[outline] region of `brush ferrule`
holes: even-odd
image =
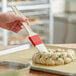
[[[39,35],[36,35],[29,37],[30,42],[31,41],[34,46],[41,44],[43,44],[43,42],[41,40]]]

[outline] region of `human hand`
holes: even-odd
[[[28,20],[24,18],[26,17],[21,18],[23,17],[21,17],[16,15],[16,14],[12,12],[8,12],[6,13],[0,13],[0,27],[6,29],[17,33],[18,32],[22,29],[23,29],[23,24],[22,26],[21,22],[26,22]]]

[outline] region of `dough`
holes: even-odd
[[[53,66],[51,65],[62,65],[67,64],[73,61],[74,61],[74,60],[76,57],[75,51],[71,49],[66,50],[62,49],[55,49],[57,50],[52,49],[48,49],[49,53],[42,53],[38,52],[34,54],[32,58],[33,62],[37,64],[49,65]]]

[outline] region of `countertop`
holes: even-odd
[[[13,53],[14,54],[4,55],[4,56],[0,56],[0,60],[8,60],[8,61],[20,61],[26,63],[28,61],[31,60],[31,58],[32,56],[36,51],[32,51],[31,49],[30,52],[29,51],[20,51],[21,52]],[[41,71],[30,70],[30,72],[29,72],[29,76],[62,76],[62,75],[52,74],[53,73],[41,72]],[[61,46],[61,47],[70,47],[70,48],[76,48],[76,44],[55,44],[55,46]],[[4,48],[12,47],[12,46],[0,46],[0,49],[4,49]],[[54,46],[54,45],[53,45]],[[14,47],[14,46],[13,46]]]

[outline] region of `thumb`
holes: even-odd
[[[19,16],[15,16],[15,19],[22,22],[25,22],[26,18],[24,17]]]

